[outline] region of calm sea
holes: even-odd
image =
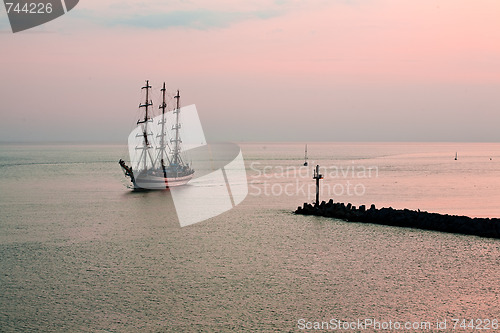
[[[309,167],[304,168],[304,144],[253,143],[242,145],[249,185],[248,197],[235,208],[209,220],[180,228],[169,191],[133,193],[123,186],[124,177],[117,162],[126,153],[126,147],[107,145],[0,145],[0,331],[117,332],[239,332],[243,331],[296,332],[321,324],[326,331],[335,331],[330,323],[363,321],[367,319],[381,323],[430,323],[432,331],[445,321],[447,331],[473,319],[475,327],[462,330],[470,332],[500,320],[500,240],[377,225],[344,222],[339,220],[291,214],[298,205],[315,200],[311,168],[320,164],[323,176],[320,199],[389,207],[483,217],[500,217],[500,144],[424,143],[308,143]],[[342,330],[349,332],[374,330],[358,328]],[[407,331],[425,331],[416,327]]]

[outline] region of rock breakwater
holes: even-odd
[[[500,239],[500,219],[496,218],[472,218],[465,216],[461,216],[433,213],[418,210],[416,211],[406,209],[398,210],[391,207],[378,209],[372,204],[368,210],[364,204],[357,208],[350,203],[346,204],[342,203],[334,203],[331,198],[328,202],[323,201],[320,205],[313,205],[306,203],[295,211],[296,214],[321,216],[341,219],[346,221],[355,222],[371,223],[392,226],[415,228],[445,232],[479,236]]]

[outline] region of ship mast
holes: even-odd
[[[163,84],[163,88],[161,89],[163,98],[162,104],[159,108],[163,109],[162,110],[161,131],[161,141],[160,148],[161,164],[163,172],[165,178],[167,177],[166,172],[164,160],[165,142],[165,124],[166,120],[165,119],[166,99],[166,94],[165,81]]]
[[[148,155],[147,151],[150,147],[150,144],[148,138],[147,130],[148,130],[147,126],[148,122],[152,121],[152,120],[149,116],[148,110],[149,106],[152,106],[152,101],[149,101],[149,90],[151,87],[149,84],[149,80],[146,81],[146,86],[142,87],[142,89],[146,89],[146,99],[144,104],[140,104],[139,106],[140,108],[144,107],[145,109],[144,119],[142,120],[138,120],[137,124],[144,124],[143,128],[143,132],[144,144],[142,148],[143,150],[142,154],[143,158],[144,170],[147,169],[147,155]],[[151,156],[150,157],[152,165],[154,164],[154,163]]]
[[[177,90],[177,94],[174,98],[178,99],[177,100],[176,105],[176,110],[174,111],[176,114],[176,123],[174,127],[171,129],[175,129],[176,136],[175,140],[171,141],[175,141],[174,154],[173,153],[174,161],[173,161],[175,165],[178,165],[180,160],[179,143],[180,143],[179,130],[181,126],[179,123],[180,103],[180,97],[179,90]]]

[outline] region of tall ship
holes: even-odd
[[[140,110],[143,110],[135,128],[129,136],[129,146],[130,166],[121,158],[119,163],[126,177],[130,179],[129,188],[136,190],[158,190],[187,184],[193,178],[194,172],[189,163],[185,163],[182,153],[182,148],[180,115],[181,111],[179,89],[174,97],[176,105],[172,111],[167,110],[165,82],[161,91],[162,101],[159,107],[161,115],[153,117],[153,105],[150,95],[151,86],[147,80],[146,85],[142,88],[145,92],[145,102],[139,105]]]

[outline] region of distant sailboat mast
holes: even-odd
[[[308,166],[308,162],[307,159],[308,161],[307,152],[307,143],[305,146],[305,159],[304,166]]]
[[[459,159],[458,158],[458,153],[456,151],[455,160]]]

